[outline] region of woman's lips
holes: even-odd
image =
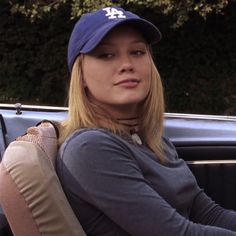
[[[139,83],[139,80],[135,79],[128,79],[120,81],[115,84],[117,86],[119,86],[127,88],[132,88],[136,87]]]

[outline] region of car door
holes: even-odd
[[[180,158],[183,158],[188,164],[199,184],[212,199],[221,205],[227,208],[236,210],[236,128],[236,117],[216,116],[206,115],[174,114],[166,114],[165,129],[166,134],[173,142],[177,149]]]

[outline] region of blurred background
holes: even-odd
[[[115,5],[133,11],[151,21],[159,28],[163,35],[161,42],[153,48],[155,61],[161,75],[165,91],[166,105],[166,112],[174,112],[204,114],[231,115],[236,116],[236,0],[186,0],[182,1],[168,0],[157,1],[151,0],[137,0],[97,1],[87,0],[83,1],[77,0],[43,0],[39,1],[25,0],[14,0],[10,1],[0,0],[0,103],[15,103],[19,102],[30,105],[40,105],[67,106],[67,93],[70,74],[69,76],[66,59],[68,40],[74,24],[83,13],[103,7]]]

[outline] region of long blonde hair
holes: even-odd
[[[89,128],[98,127],[109,129],[111,132],[120,134],[124,131],[120,125],[111,117],[102,113],[97,112],[97,107],[89,101],[83,83],[83,73],[82,71],[83,55],[80,55],[76,60],[73,66],[71,77],[69,92],[69,98],[68,102],[69,110],[68,119],[61,123],[59,144],[62,144],[67,137],[76,130],[85,127]],[[145,100],[142,105],[139,120],[139,131],[145,142],[156,154],[163,162],[165,159],[162,145],[163,125],[164,106],[163,89],[162,83],[160,77],[153,60],[150,55],[151,61],[151,79],[150,90]],[[104,119],[106,125],[102,127],[98,120]]]

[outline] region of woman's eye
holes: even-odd
[[[133,55],[138,56],[142,55],[146,53],[145,50],[135,50],[130,53]]]
[[[99,58],[104,59],[109,59],[114,57],[115,56],[114,53],[102,53],[98,55]]]

